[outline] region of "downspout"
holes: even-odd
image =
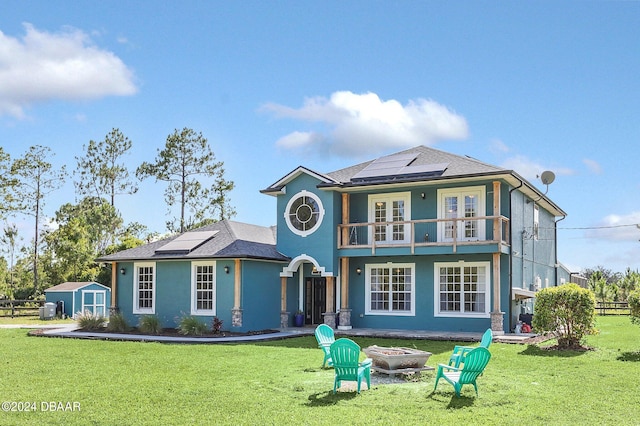
[[[566,215],[560,219],[554,222],[554,259],[555,257],[554,271],[555,275],[554,280],[554,286],[558,286],[558,258],[557,254],[558,250],[557,229],[557,225],[558,223],[566,218]]]
[[[509,244],[510,248],[509,253],[509,300],[508,304],[509,308],[509,332],[511,332],[513,326],[512,315],[512,308],[513,286],[512,279],[513,257],[513,228],[512,205],[512,192],[522,187],[524,182],[520,181],[520,185],[509,190],[509,224],[510,228],[509,237]]]

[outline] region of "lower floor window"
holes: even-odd
[[[487,316],[489,307],[487,290],[489,279],[489,262],[458,262],[456,263],[438,263],[434,264],[435,274],[435,316]]]
[[[366,300],[367,305],[366,314],[388,314],[413,315],[415,307],[415,279],[414,272],[416,267],[412,264],[383,264],[379,265],[374,264],[367,265],[366,272],[367,285]]]
[[[198,314],[215,315],[215,262],[192,262],[192,314]]]

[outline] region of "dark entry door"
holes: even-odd
[[[309,324],[314,325],[323,323],[324,321],[322,314],[326,311],[326,278],[322,277],[311,277],[306,279],[305,292],[305,324]]]

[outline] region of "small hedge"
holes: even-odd
[[[543,289],[536,294],[535,311],[533,318],[533,327],[535,332],[542,333],[556,332],[558,344],[559,349],[575,349],[581,347],[584,337],[594,330],[596,300],[593,292],[580,287],[576,284],[567,284]]]
[[[178,329],[180,334],[191,336],[200,336],[208,332],[208,328],[206,324],[199,320],[199,319],[192,316],[184,316],[179,320]]]
[[[140,317],[138,328],[142,333],[156,335],[161,333],[163,328],[159,319],[156,315],[147,315]]]
[[[85,311],[85,312],[77,314],[76,319],[78,325],[82,330],[87,331],[96,331],[104,329],[107,319],[103,316],[98,314],[94,314],[89,311]]]

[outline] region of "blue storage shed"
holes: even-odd
[[[94,282],[65,282],[45,290],[46,302],[57,303],[57,315],[64,313],[68,317],[74,317],[78,314],[86,311],[108,317],[109,313],[109,307],[111,303],[111,289],[101,284]]]

